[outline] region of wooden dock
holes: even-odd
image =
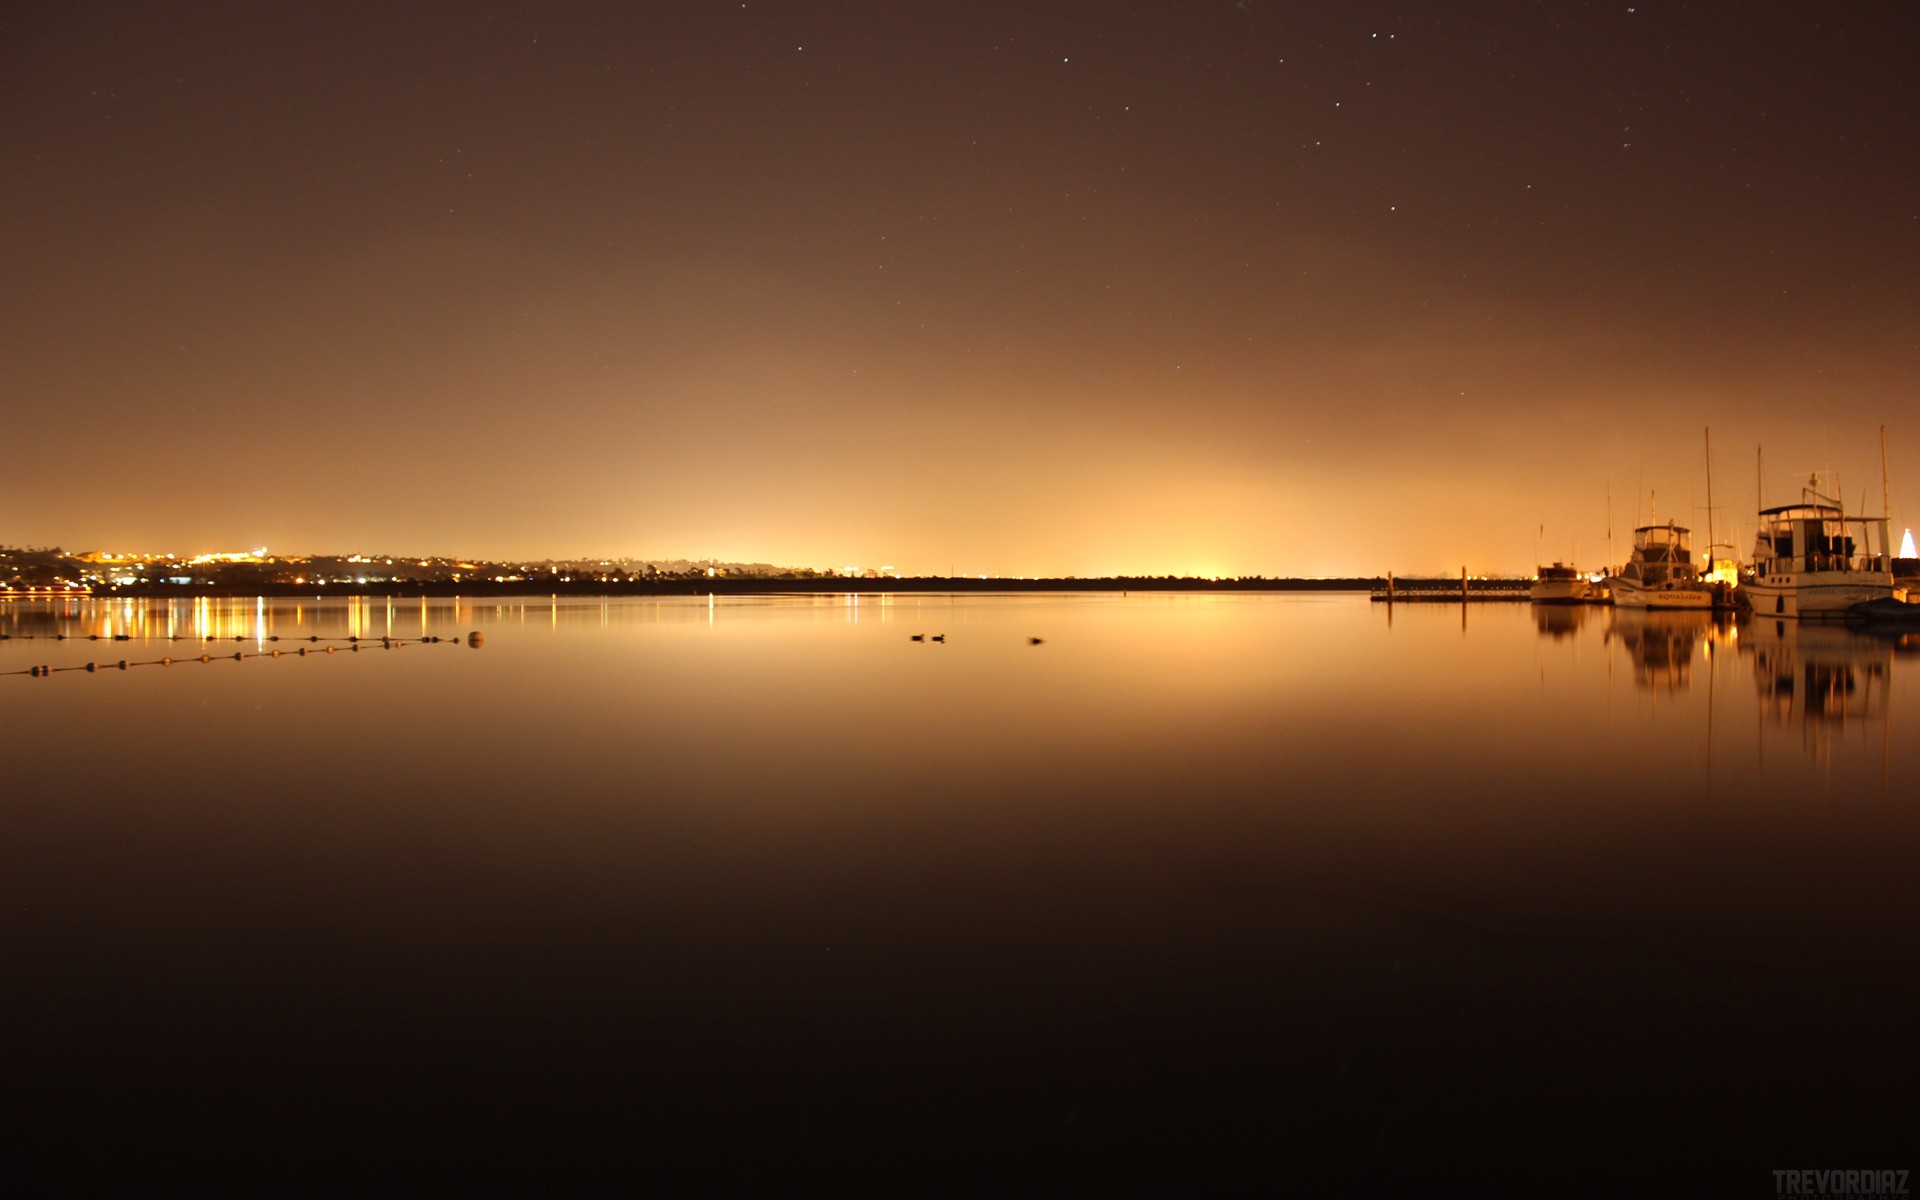
[[[1458,580],[1419,579],[1400,581],[1389,571],[1385,587],[1372,590],[1370,594],[1371,601],[1389,603],[1454,603],[1531,601],[1532,580],[1523,578],[1505,579],[1471,579],[1463,568]]]

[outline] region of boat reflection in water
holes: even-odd
[[[1645,690],[1683,691],[1689,686],[1694,660],[1707,645],[1732,638],[1731,621],[1707,611],[1672,611],[1625,608],[1615,608],[1607,639],[1620,641],[1631,664],[1636,685]]]
[[[1829,760],[1838,738],[1857,735],[1870,742],[1876,729],[1883,740],[1888,730],[1889,693],[1895,654],[1920,654],[1920,637],[1910,632],[1879,633],[1842,626],[1773,619],[1755,619],[1741,632],[1740,653],[1752,656],[1763,726],[1799,728],[1805,750],[1817,761]]]
[[[1543,604],[1535,603],[1532,612],[1537,630],[1543,636],[1557,640],[1575,636],[1595,610],[1593,606],[1582,604]]]

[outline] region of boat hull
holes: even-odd
[[[1709,611],[1716,607],[1714,588],[1710,585],[1672,582],[1651,586],[1621,577],[1613,577],[1607,581],[1613,604],[1616,608],[1658,611]]]
[[[1589,600],[1589,583],[1584,579],[1571,580],[1540,580],[1531,585],[1530,598],[1534,604],[1581,604]]]
[[[1891,576],[1856,572],[1813,572],[1809,573],[1756,577],[1742,583],[1752,611],[1756,616],[1798,619],[1843,619],[1855,605],[1893,598]]]

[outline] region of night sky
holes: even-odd
[[[1169,2],[461,3],[8,4],[0,15],[0,542],[84,549],[703,558],[989,574],[1519,572],[1546,558],[1604,561],[1610,487],[1616,539],[1648,511],[1706,528],[1703,430],[1711,427],[1721,539],[1750,540],[1761,446],[1770,504],[1794,500],[1807,471],[1837,470],[1849,508],[1881,509],[1879,426],[1887,426],[1895,526],[1920,524],[1920,159],[1913,63],[1920,12],[1911,4]]]

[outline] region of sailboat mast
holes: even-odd
[[[1707,573],[1711,575],[1714,568],[1713,552],[1714,546],[1714,518],[1711,487],[1712,476],[1711,455],[1710,428],[1705,428],[1706,489],[1708,524],[1707,563]]]
[[[1889,479],[1885,428],[1883,424],[1880,428],[1880,445],[1882,462],[1883,488],[1883,513],[1890,521],[1891,513]]]
[[[1610,477],[1608,477],[1606,485],[1607,520],[1608,575],[1617,574],[1613,557],[1613,528],[1611,522],[1611,498]]]
[[[1880,426],[1880,445],[1882,462],[1883,504],[1883,516],[1885,520],[1881,533],[1882,552],[1886,554],[1890,567],[1894,551],[1892,540],[1891,512],[1889,478],[1887,459],[1885,425]]]

